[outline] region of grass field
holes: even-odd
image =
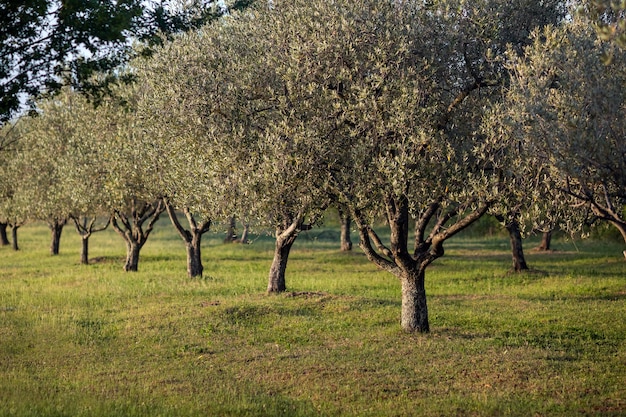
[[[300,237],[292,252],[287,273],[288,294],[265,296],[267,274],[272,254],[272,240],[259,237],[250,245],[223,245],[219,234],[206,237],[203,251],[205,278],[193,280],[186,278],[184,246],[164,218],[142,251],[138,273],[123,273],[124,244],[111,230],[93,236],[90,254],[98,261],[88,266],[79,265],[79,238],[69,226],[63,233],[60,256],[48,255],[48,229],[38,224],[20,228],[21,251],[0,247],[0,416],[465,416],[626,416],[626,266],[619,243],[556,241],[553,253],[535,253],[531,249],[536,242],[527,242],[527,259],[533,271],[522,274],[511,274],[507,238],[458,238],[448,243],[446,255],[428,269],[426,278],[432,331],[428,335],[403,333],[399,327],[400,285],[389,274],[376,270],[357,249],[350,253],[338,252],[338,231],[318,228]]]

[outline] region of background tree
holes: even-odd
[[[228,10],[227,5],[235,9],[247,6],[250,0],[239,0],[221,5],[214,1],[192,1],[183,3],[185,7],[179,7],[176,1],[105,0],[70,1],[50,0],[28,0],[19,2],[5,1],[0,3],[0,123],[8,120],[21,108],[23,99],[38,96],[41,91],[51,92],[59,90],[65,82],[80,90],[95,93],[106,91],[107,85],[116,78],[112,71],[123,65],[134,55],[133,42],[141,44],[148,48],[142,51],[148,53],[151,46],[162,41],[162,34],[169,34],[197,27]],[[91,76],[97,73],[106,73],[111,76],[96,79]]]
[[[59,168],[63,186],[62,191],[67,197],[70,202],[69,209],[69,217],[81,239],[81,247],[80,260],[81,264],[89,264],[89,240],[93,233],[105,230],[110,222],[108,197],[103,190],[107,176],[106,165],[102,163],[100,152],[103,143],[106,139],[101,130],[97,129],[93,122],[98,119],[97,110],[82,94],[66,87],[55,98],[55,102],[59,102],[66,106],[69,113],[67,121],[72,127],[72,134],[67,137],[67,152],[62,164]]]
[[[159,167],[151,164],[150,149],[153,145],[149,137],[140,127],[137,106],[139,84],[120,86],[114,95],[125,98],[123,102],[110,98],[106,99],[96,110],[92,125],[104,138],[98,150],[102,156],[100,162],[104,168],[105,178],[102,192],[107,196],[107,206],[110,211],[111,225],[125,242],[127,251],[124,271],[137,271],[140,252],[165,208],[158,185],[153,182]]]
[[[624,107],[624,66],[626,54],[613,44],[597,40],[591,27],[583,22],[577,21],[558,28],[551,28],[535,33],[533,44],[527,48],[525,58],[510,58],[514,76],[501,114],[496,117],[507,122],[511,129],[510,133],[518,139],[532,162],[544,164],[549,169],[538,177],[561,197],[555,200],[562,205],[573,205],[590,220],[597,219],[608,221],[615,226],[626,240],[626,223],[622,214],[626,200],[626,115]],[[580,228],[584,223],[570,217],[563,217],[564,227],[570,230]],[[613,57],[611,63],[601,62],[601,55]]]
[[[215,59],[221,52],[209,38],[217,33],[208,27],[201,31],[180,35],[160,48],[150,59],[133,61],[141,92],[137,105],[141,128],[148,136],[151,144],[145,155],[146,161],[155,168],[152,172],[152,180],[162,192],[166,209],[172,223],[185,243],[187,254],[187,270],[189,277],[202,276],[201,238],[215,223],[233,218],[237,204],[238,185],[233,179],[233,174],[238,168],[230,154],[224,151],[229,140],[228,127],[213,115],[207,113],[207,109],[228,105],[228,98],[219,82],[231,76],[230,70]],[[179,218],[181,212],[186,220],[185,226]]]
[[[45,221],[51,231],[50,254],[55,255],[59,253],[61,234],[70,214],[71,201],[64,191],[62,167],[66,161],[74,132],[75,126],[71,121],[73,109],[69,104],[65,95],[53,100],[46,100],[39,103],[40,113],[32,116],[25,117],[18,125],[20,132],[20,150],[12,167],[20,178],[13,178],[18,182],[16,189],[19,194],[19,200],[22,205],[21,211],[28,219]]]
[[[2,146],[0,149],[0,228],[4,234],[2,238],[2,245],[12,244],[13,250],[18,250],[19,246],[17,240],[17,232],[19,228],[25,221],[25,216],[20,212],[16,194],[19,181],[19,172],[13,169],[14,162],[20,151],[19,130],[16,126],[17,122],[5,123],[0,130],[0,137],[2,141]],[[12,241],[9,240],[5,230],[11,227]]]

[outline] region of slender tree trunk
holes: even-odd
[[[509,234],[512,253],[513,269],[514,271],[518,272],[529,269],[526,263],[525,258],[523,251],[522,237],[520,231],[518,222],[516,220],[512,220],[511,222],[506,225],[506,229],[508,230]]]
[[[82,247],[81,250],[81,264],[86,265],[90,264],[89,263],[89,239],[90,235],[81,236]]]
[[[401,326],[403,330],[410,332],[418,331],[424,333],[429,332],[429,327],[427,301],[425,289],[425,271],[419,268],[415,271],[404,271],[400,277],[402,288]]]
[[[17,251],[19,250],[18,239],[18,233],[17,233],[20,226],[18,225],[12,225],[11,229],[12,239],[12,246],[13,250]]]
[[[55,219],[48,223],[49,228],[51,231],[51,238],[50,255],[58,255],[60,248],[60,241],[63,228],[67,221],[67,219],[59,220],[60,219]]]
[[[8,224],[6,223],[0,222],[0,246],[6,246],[10,244],[10,242],[7,235],[7,230]]]
[[[244,244],[249,243],[248,240],[249,228],[249,224],[244,224],[244,225],[241,237],[239,241],[240,243]]]
[[[540,244],[537,248],[538,251],[550,251],[551,249],[551,244],[552,232],[551,230],[542,233],[542,239]]]
[[[224,243],[230,243],[235,242],[237,238],[235,230],[236,230],[236,219],[233,215],[230,219],[229,224],[226,235],[224,239]]]
[[[350,216],[346,214],[339,210],[339,216],[341,228],[340,245],[341,251],[352,251],[352,242],[350,237],[351,221]]]
[[[126,243],[127,249],[127,253],[126,260],[124,266],[124,271],[129,272],[138,272],[138,265],[141,247],[143,247],[139,243],[127,240]]]
[[[89,239],[93,233],[99,232],[105,230],[109,225],[111,220],[110,216],[106,223],[96,227],[97,216],[73,216],[71,217],[75,225],[75,229],[80,236],[82,244],[81,253],[81,264],[88,265],[89,261]]]
[[[273,261],[270,270],[267,291],[269,293],[277,293],[286,291],[286,283],[285,274],[287,266],[288,258],[291,248],[296,239],[297,234],[293,234],[287,237],[276,239],[275,249]]]

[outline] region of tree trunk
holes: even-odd
[[[235,242],[237,238],[235,230],[236,230],[236,220],[234,216],[232,216],[229,222],[229,226],[227,230],[226,235],[224,239],[224,243],[230,243]]]
[[[0,222],[0,246],[6,246],[10,244],[7,234],[7,230],[8,224],[6,223]]]
[[[286,284],[285,275],[289,254],[292,246],[298,234],[293,234],[285,238],[277,238],[276,241],[273,261],[270,270],[267,291],[269,293],[277,293],[286,291]]]
[[[130,203],[130,215],[121,211],[115,210],[110,219],[110,222],[114,229],[124,240],[126,244],[127,252],[126,261],[123,269],[128,272],[134,272],[138,270],[138,265],[140,250],[146,242],[161,214],[165,209],[165,202],[161,199],[151,202],[144,202],[134,199]],[[147,227],[143,228],[147,221]]]
[[[249,224],[244,224],[244,225],[241,237],[239,241],[239,243],[245,244],[249,243],[248,239],[249,229]]]
[[[203,267],[201,259],[201,234],[194,234],[190,242],[185,242],[187,253],[187,270],[189,278],[202,277],[203,271]]]
[[[400,277],[402,288],[402,298],[401,325],[402,329],[408,332],[412,332],[416,331],[424,333],[429,332],[429,328],[427,302],[425,288],[425,272],[422,268],[412,272],[404,272]]]
[[[610,221],[619,231],[620,232],[625,243],[626,243],[626,223],[624,222]],[[626,259],[626,250],[625,251],[624,249],[623,254]]]
[[[505,226],[509,233],[510,241],[512,252],[513,270],[516,272],[529,269],[526,263],[523,251],[522,237],[520,231],[518,222],[515,220],[513,220]]]
[[[551,245],[552,231],[550,230],[551,231],[543,232],[542,237],[541,243],[540,244],[537,248],[538,251],[550,251],[551,249]]]
[[[86,236],[81,236],[82,245],[81,252],[81,264],[86,265],[88,265],[89,261],[88,254],[89,256],[89,239],[90,235],[84,235]]]
[[[202,277],[203,267],[201,257],[201,241],[202,235],[210,230],[211,220],[206,220],[198,224],[188,207],[184,207],[182,210],[186,217],[189,224],[189,230],[185,229],[178,219],[174,205],[166,198],[164,202],[169,217],[173,225],[185,243],[187,255],[187,270],[189,278]]]
[[[352,242],[350,237],[351,221],[350,216],[344,213],[340,210],[339,215],[341,227],[340,244],[341,251],[351,251],[352,247]]]
[[[81,264],[86,265],[89,263],[89,239],[92,234],[98,232],[105,230],[110,225],[111,218],[109,217],[105,223],[97,227],[96,228],[97,216],[86,216],[72,216],[71,218],[74,223],[77,232],[81,238],[82,245],[81,252]]]
[[[140,256],[141,245],[135,242],[127,241],[126,243],[127,249],[127,253],[126,260],[124,266],[124,271],[129,272],[137,272],[138,270],[139,254]]]
[[[11,229],[12,237],[12,246],[13,250],[17,251],[19,250],[18,241],[18,232],[17,234],[18,228],[21,226],[17,225],[13,225]]]
[[[49,228],[51,231],[51,238],[50,255],[58,255],[60,247],[60,240],[63,228],[66,223],[67,219],[61,220],[55,219],[48,223]]]

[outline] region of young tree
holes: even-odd
[[[626,242],[626,223],[623,212],[626,201],[626,115],[623,104],[626,97],[624,92],[626,53],[613,44],[598,41],[590,26],[579,20],[557,28],[551,28],[534,33],[534,42],[526,50],[525,57],[512,57],[510,66],[514,73],[506,100],[497,118],[506,123],[507,134],[514,136],[527,154],[527,160],[536,166],[546,167],[537,177],[541,180],[543,189],[551,189],[556,197],[552,200],[562,206],[576,206],[581,215],[610,222],[618,229]],[[578,229],[585,224],[572,214],[562,217],[562,227],[569,230]],[[601,55],[614,57],[610,63],[601,61]]]

